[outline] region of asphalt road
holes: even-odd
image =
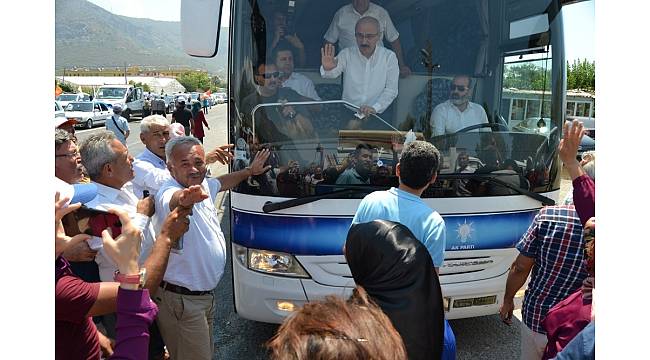
[[[276,331],[279,325],[260,323],[243,319],[234,312],[233,301],[232,274],[229,263],[231,258],[230,249],[230,214],[226,211],[229,200],[228,194],[220,193],[224,196],[217,199],[217,203],[222,205],[219,209],[222,228],[228,244],[228,260],[225,273],[217,289],[218,303],[215,334],[216,351],[214,359],[267,359],[264,345]],[[512,327],[502,323],[497,315],[449,321],[456,335],[457,348],[457,359],[519,359],[519,329],[520,311],[516,310]],[[211,129],[206,131],[205,146],[209,148],[227,143],[226,104],[214,106],[206,117]],[[144,148],[139,139],[140,127],[140,119],[129,123],[132,132],[127,141],[129,152],[136,157]],[[81,140],[105,128],[101,126],[93,129],[77,131],[77,137]],[[563,199],[565,193],[570,187],[570,181],[563,175],[560,199]],[[215,165],[210,169],[213,175],[224,174],[228,169],[223,165]]]

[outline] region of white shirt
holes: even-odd
[[[136,157],[133,163],[133,168],[135,173],[135,177],[132,181],[134,194],[141,198],[144,190],[148,190],[153,197],[154,197],[164,182],[171,178],[171,174],[167,168],[165,161],[146,148],[145,148],[141,154]]]
[[[193,291],[206,291],[213,290],[217,285],[224,272],[226,257],[226,247],[224,235],[220,227],[216,208],[214,204],[216,196],[221,186],[220,182],[216,179],[204,179],[201,185],[209,197],[193,206],[193,214],[189,216],[190,222],[188,231],[183,235],[183,248],[181,253],[171,252],[165,274],[163,279],[167,282],[185,287]],[[156,224],[161,224],[166,216],[170,213],[170,200],[175,192],[185,188],[172,178],[163,184],[156,196]],[[156,226],[156,231],[160,232],[160,227]]]
[[[433,136],[442,135],[456,132],[469,126],[488,122],[487,116],[482,106],[475,103],[469,102],[467,107],[462,113],[449,99],[435,107],[432,113],[430,121],[431,127],[433,131]],[[489,128],[484,128],[479,131],[490,131]],[[480,129],[476,129],[471,131],[476,133]]]
[[[325,71],[321,64],[320,71],[322,78],[335,78],[344,73],[342,99],[359,106],[364,105],[372,106],[378,113],[382,113],[392,102],[398,94],[399,66],[394,52],[382,47],[377,47],[369,59],[362,55],[357,46],[343,49],[336,58],[338,62],[336,67],[329,71]]]
[[[356,47],[355,29],[357,21],[361,18],[367,16],[375,18],[379,21],[380,28],[379,39],[377,46],[383,47],[383,40],[384,36],[388,42],[394,42],[399,36],[399,35],[387,11],[382,7],[373,3],[369,3],[369,7],[364,14],[359,14],[350,3],[342,7],[336,12],[328,29],[323,39],[331,43],[336,43],[337,39],[339,42],[339,49],[343,49],[349,47]]]
[[[313,82],[307,77],[301,74],[294,72],[292,72],[291,76],[283,82],[282,86],[290,88],[299,94],[305,97],[315,100],[321,100],[316,91]]]
[[[97,196],[85,205],[91,208],[106,211],[112,208],[117,208],[126,211],[136,227],[142,231],[141,251],[138,263],[141,267],[149,255],[153,246],[155,239],[155,235],[153,227],[148,217],[137,213],[137,204],[139,200],[133,193],[131,183],[126,183],[121,189],[117,189],[93,182],[97,187]],[[95,260],[98,265],[100,277],[101,281],[107,281],[112,282],[117,266],[105,252],[102,247],[98,252]]]

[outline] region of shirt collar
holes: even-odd
[[[145,148],[141,154],[141,158],[146,158],[152,161],[153,163],[154,161],[159,165],[165,165],[165,161],[151,151],[147,148],[145,146]]]
[[[421,198],[415,195],[395,187],[391,187],[391,188],[389,191],[394,193],[396,195],[409,198],[416,200],[421,200]]]
[[[93,184],[97,185],[97,195],[100,196],[104,197],[110,202],[114,202],[120,194],[122,191],[123,187],[120,189],[113,188],[109,186],[104,185],[97,182],[93,181]]]

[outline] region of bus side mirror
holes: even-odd
[[[181,3],[181,35],[183,50],[189,55],[197,57],[213,57],[217,54],[221,15],[222,4],[222,0],[183,0]]]

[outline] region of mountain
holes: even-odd
[[[121,16],[111,13],[96,5],[84,0],[55,0],[55,69],[78,67],[121,67],[125,64],[159,66],[182,65],[206,70],[214,74],[225,75],[227,66],[228,40],[228,28],[221,28],[218,54],[213,58],[197,58],[186,55],[182,49],[180,31],[180,22],[159,21]]]

